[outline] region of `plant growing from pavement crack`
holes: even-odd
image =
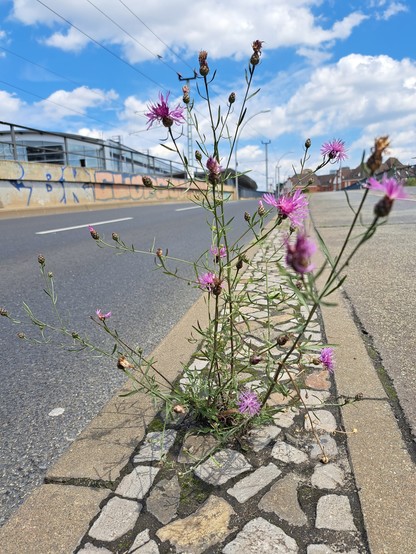
[[[312,173],[303,171],[310,156],[311,140],[305,141],[297,187],[280,195],[264,194],[254,214],[242,213],[247,225],[246,230],[236,241],[230,238],[231,221],[227,221],[225,206],[229,200],[224,187],[235,175],[230,167],[241,127],[245,122],[249,102],[260,90],[252,90],[255,73],[261,58],[262,42],[256,39],[246,73],[246,90],[240,103],[234,93],[230,92],[224,108],[214,109],[210,92],[215,76],[211,77],[205,50],[200,52],[198,93],[206,103],[211,136],[206,139],[186,86],[182,89],[184,106],[169,107],[169,93],[148,107],[148,127],[158,123],[165,129],[170,143],[163,146],[176,152],[185,169],[187,183],[198,190],[192,201],[205,210],[209,219],[210,236],[205,251],[194,261],[180,259],[153,245],[147,250],[128,244],[114,231],[109,242],[90,226],[88,231],[98,246],[122,252],[151,256],[159,269],[169,276],[189,283],[189,273],[178,269],[177,264],[193,269],[192,284],[205,294],[209,320],[207,329],[195,324],[192,338],[197,346],[194,363],[186,365],[180,379],[172,383],[158,368],[155,360],[144,357],[142,349],[131,346],[111,324],[111,313],[97,309],[91,320],[111,337],[112,349],[97,346],[87,337],[71,329],[58,310],[53,274],[47,270],[45,258],[40,255],[38,260],[45,287],[56,317],[54,324],[39,319],[26,303],[24,307],[30,320],[40,330],[40,339],[31,339],[21,332],[19,337],[36,342],[52,343],[57,333],[67,338],[63,345],[71,350],[84,350],[116,360],[116,364],[132,381],[132,392],[143,391],[164,402],[167,415],[184,414],[225,440],[242,433],[252,424],[265,421],[282,408],[270,400],[275,392],[303,406],[319,444],[312,417],[300,392],[299,379],[310,365],[319,364],[333,373],[335,363],[333,349],[327,345],[316,345],[307,336],[308,328],[318,308],[344,281],[349,262],[361,246],[372,237],[390,211],[395,199],[406,197],[403,188],[394,178],[384,178],[380,183],[374,177],[382,162],[382,154],[388,146],[387,136],[377,139],[372,153],[363,167],[368,176],[368,183],[339,253],[335,258],[331,256],[319,231],[314,229],[326,263],[316,270],[311,258],[317,247],[308,233],[308,180]],[[185,109],[198,135],[195,157],[199,166],[196,174],[180,147]],[[320,152],[322,158],[314,172],[329,164],[344,160],[347,156],[344,142],[338,139],[324,143]],[[374,220],[367,227],[361,223],[361,214],[370,189],[382,191],[385,196],[375,205]],[[290,306],[297,319],[276,337],[272,318],[284,315]],[[252,314],[260,304],[265,315],[258,338],[246,336],[251,332]],[[255,245],[266,245],[261,267],[252,252]],[[271,248],[265,240],[279,229],[279,243]],[[282,283],[270,279],[270,268],[278,267]],[[317,280],[328,269],[327,276],[322,287],[317,287]],[[145,176],[142,181],[145,187],[153,187],[152,178]],[[0,314],[18,325],[4,307]],[[352,235],[360,223],[361,231],[357,238]],[[245,276],[246,269],[254,273],[249,280]],[[260,282],[263,290],[260,299],[257,288]]]

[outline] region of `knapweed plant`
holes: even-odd
[[[208,221],[206,250],[195,260],[178,260],[173,254],[153,246],[147,251],[125,243],[116,231],[110,239],[102,238],[92,226],[89,231],[97,245],[123,252],[154,257],[158,268],[171,278],[189,280],[188,274],[181,275],[181,263],[192,266],[194,273],[193,285],[205,296],[209,319],[208,328],[202,328],[195,324],[192,334],[196,350],[194,361],[184,367],[180,378],[172,383],[158,370],[157,361],[144,357],[141,350],[129,345],[111,325],[111,313],[97,309],[91,319],[112,338],[112,350],[99,349],[85,337],[64,325],[52,325],[40,320],[25,306],[28,315],[41,334],[40,340],[47,341],[57,332],[67,336],[71,349],[87,349],[114,359],[114,364],[132,380],[133,391],[143,391],[164,402],[166,414],[182,413],[196,424],[214,432],[222,439],[243,431],[251,424],[264,421],[281,407],[270,401],[272,396],[288,397],[289,387],[280,380],[285,373],[291,383],[292,401],[305,406],[294,369],[301,370],[309,364],[320,364],[331,373],[335,368],[334,350],[328,345],[311,344],[307,331],[316,311],[343,282],[349,262],[360,247],[373,236],[378,226],[389,213],[395,199],[405,197],[402,185],[393,178],[384,177],[380,183],[374,176],[382,162],[382,154],[388,146],[387,136],[377,139],[371,154],[363,167],[369,178],[359,206],[353,213],[351,225],[338,255],[332,258],[318,230],[313,239],[308,208],[308,181],[310,174],[303,171],[306,163],[311,157],[311,141],[306,139],[300,163],[297,187],[280,195],[264,194],[255,213],[240,213],[246,222],[246,232],[237,240],[230,240],[230,223],[226,217],[224,208],[228,198],[223,187],[235,177],[231,164],[239,132],[245,120],[250,101],[259,91],[252,88],[261,57],[262,42],[256,39],[246,73],[246,89],[240,101],[234,92],[228,92],[222,106],[212,106],[210,90],[215,74],[211,76],[207,52],[199,53],[198,95],[206,104],[211,136],[204,134],[187,86],[183,87],[183,105],[169,106],[169,93],[148,106],[148,126],[158,125],[167,133],[165,146],[176,152],[185,169],[188,183],[199,191],[192,200],[206,211]],[[197,135],[195,156],[198,166],[196,170],[190,166],[180,146],[187,111]],[[316,170],[347,158],[343,140],[332,140],[322,145]],[[261,340],[255,347],[246,338],[252,327],[251,309],[254,304],[262,304],[264,315],[261,324]],[[361,214],[370,189],[382,190],[384,197],[375,205],[373,221],[368,226],[362,223]],[[46,290],[55,311],[57,306],[53,274],[48,271],[44,256],[39,256],[38,260]],[[279,245],[268,250],[262,269],[253,263],[253,250],[277,233]],[[285,333],[277,336],[273,329],[273,319],[284,313],[290,304],[295,315]],[[319,245],[326,262],[319,268],[315,267],[312,258]],[[269,268],[280,271],[279,281],[269,278]],[[325,271],[327,276],[322,287],[318,290],[317,279]],[[153,187],[151,177],[143,177],[143,185]],[[255,267],[250,280],[244,279],[244,272]],[[261,298],[256,283],[263,283]],[[1,314],[12,319],[4,308]]]

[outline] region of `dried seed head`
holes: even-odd
[[[118,359],[117,366],[120,369],[129,369],[134,368],[134,365],[133,365],[127,360],[125,356],[121,355]]]
[[[250,214],[246,211],[244,214],[244,219],[248,222],[250,222],[251,218]]]
[[[186,411],[183,405],[178,404],[174,406],[173,409],[174,412],[180,414],[185,414],[186,412]]]
[[[163,256],[163,250],[160,248],[159,247],[156,251],[156,256],[160,258]]]
[[[38,263],[42,266],[46,265],[45,264],[45,259],[44,255],[40,254],[38,256]]]
[[[209,67],[206,61],[207,59],[207,55],[208,55],[206,51],[202,50],[199,54],[199,61],[200,67],[199,72],[201,76],[207,76],[209,73]]]
[[[330,459],[326,454],[324,455],[320,458],[321,463],[326,464],[330,462]]]
[[[262,46],[264,42],[265,41],[255,40],[252,44],[252,46],[253,52],[258,54],[261,55]]]
[[[250,60],[250,64],[254,66],[258,65],[260,61],[260,55],[256,52],[254,52],[251,57]]]
[[[232,93],[230,93],[228,100],[230,105],[234,103],[236,99],[236,95],[233,91]]]
[[[0,310],[0,316],[8,317],[8,312],[5,308],[1,307]]]
[[[363,400],[364,396],[362,392],[358,393],[355,396],[355,400],[358,401]]]
[[[382,163],[382,156],[384,152],[389,146],[389,141],[388,136],[384,136],[379,138],[375,140],[375,144],[371,155],[367,161],[366,164],[368,168],[371,172],[373,174],[378,170]]]
[[[20,332],[17,334],[18,338],[23,339],[27,338],[26,337],[24,333],[22,332]]]

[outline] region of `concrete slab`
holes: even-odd
[[[100,504],[111,492],[107,489],[102,489],[72,486],[50,485],[43,485],[34,491],[25,503],[0,530],[0,547],[2,554],[68,554],[73,552],[82,537],[87,531],[91,520],[98,513]]]
[[[128,462],[134,450],[144,437],[146,427],[155,416],[160,405],[143,393],[123,398],[118,394],[131,390],[127,384],[103,409],[100,413],[72,444],[66,452],[47,473],[46,479],[50,481],[59,481],[76,478],[84,478],[93,480],[114,481],[120,476],[120,472]],[[203,328],[208,322],[208,318],[205,300],[202,296],[191,308],[152,353],[158,369],[164,376],[173,381],[182,370],[182,364],[188,363],[195,351],[195,345],[188,341],[190,329],[198,320]]]
[[[400,554],[414,554],[416,547],[416,474],[414,465],[407,450],[386,395],[353,320],[350,311],[338,290],[330,299],[338,304],[335,308],[323,306],[322,310],[328,342],[336,345],[336,364],[335,376],[338,395],[354,396],[358,393],[363,393],[365,400],[342,408],[342,416],[347,432],[357,428],[358,433],[348,434],[348,445],[352,466],[358,489],[369,543],[372,554],[384,554],[396,552],[400,549]]]

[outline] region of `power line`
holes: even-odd
[[[7,82],[3,80],[0,80],[0,83],[35,97],[55,105],[66,110],[80,115],[84,118],[86,118],[97,121],[103,125],[112,127],[118,129],[116,126],[93,117],[72,108],[70,108],[59,103],[22,88]]]
[[[97,6],[90,0],[85,0],[92,6],[128,36],[136,43],[165,65],[177,75],[177,71],[173,67],[163,60],[162,56],[158,55],[153,52],[139,41],[106,13]]]
[[[49,73],[67,81],[79,87],[85,87],[86,85],[76,81],[63,75],[52,70],[25,57],[2,46],[0,48],[6,52],[27,62]],[[107,99],[105,95],[93,88],[87,87],[91,92],[104,99]],[[124,105],[118,103],[119,106],[124,108]]]
[[[57,16],[97,45],[103,49],[111,55],[129,67],[134,71],[160,88],[166,91],[166,87],[155,81],[150,77],[141,71],[119,56],[111,50],[85,32],[54,10],[47,5],[41,0],[35,0]]]
[[[170,52],[180,60],[190,69],[194,72],[194,68],[193,68],[182,58],[166,43],[134,12],[125,4],[123,0],[119,0],[119,1],[130,13],[134,17],[154,35],[163,45],[167,47]]]

